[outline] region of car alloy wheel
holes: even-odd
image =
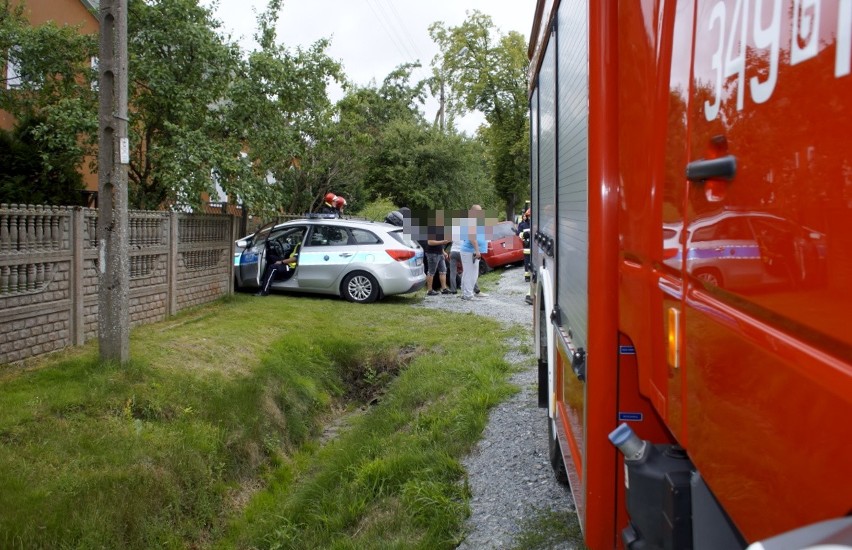
[[[378,296],[378,285],[375,279],[371,275],[361,272],[357,272],[347,275],[343,282],[343,297],[350,301],[360,303],[369,303],[375,301]]]

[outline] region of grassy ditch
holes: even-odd
[[[170,547],[175,548],[328,548],[453,548],[468,510],[461,460],[480,436],[490,408],[513,391],[506,383],[508,367],[502,359],[505,332],[496,324],[470,314],[459,315],[410,307],[420,297],[395,297],[367,307],[332,299],[275,295],[262,299],[242,295],[188,312],[166,322],[137,328],[131,335],[131,365],[99,365],[93,344],[16,367],[0,367],[0,536],[0,548]],[[341,425],[334,439],[321,438],[325,425]]]

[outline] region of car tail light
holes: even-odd
[[[412,258],[416,255],[416,251],[409,250],[390,249],[384,251],[395,260],[398,261],[404,261],[408,260]]]

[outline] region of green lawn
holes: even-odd
[[[461,536],[469,500],[460,460],[481,436],[489,409],[514,391],[507,383],[509,367],[503,360],[507,330],[481,317],[411,307],[423,292],[364,306],[327,298],[274,295],[261,299],[246,294],[184,313],[165,322],[133,329],[130,366],[99,365],[94,343],[21,366],[0,367],[0,548],[453,548]]]

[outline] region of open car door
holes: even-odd
[[[259,229],[254,235],[251,241],[245,249],[242,254],[239,261],[239,266],[240,280],[242,285],[259,287],[261,282],[266,263],[266,242],[271,234],[276,222],[270,222]]]

